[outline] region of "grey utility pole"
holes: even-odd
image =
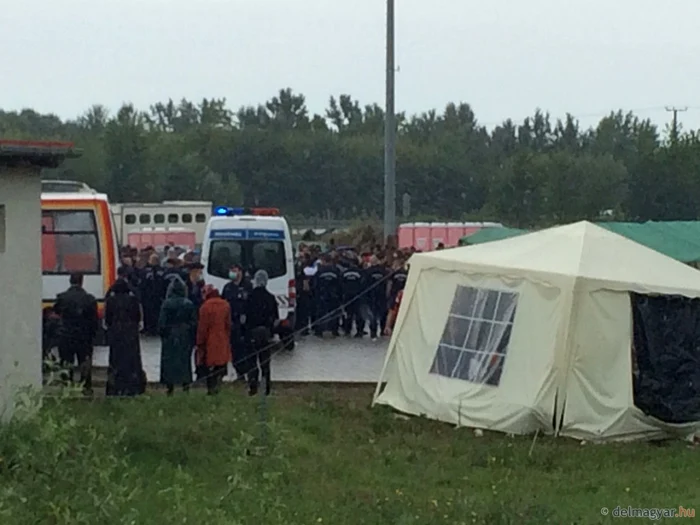
[[[678,123],[677,118],[678,112],[683,112],[687,111],[687,107],[682,108],[670,107],[666,107],[666,112],[672,112],[673,116],[672,120],[671,133],[671,139],[673,143],[678,137]]]
[[[396,234],[396,184],[395,179],[396,157],[396,128],[395,105],[395,65],[394,24],[395,20],[394,11],[394,0],[387,0],[386,25],[386,97],[385,120],[385,135],[384,140],[385,146],[384,187],[384,236],[385,240]]]

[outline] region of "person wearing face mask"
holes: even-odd
[[[188,277],[186,282],[188,299],[199,309],[204,300],[203,294],[204,282],[203,276],[202,274],[204,267],[201,263],[191,263],[186,266],[188,273]]]
[[[222,291],[222,297],[228,302],[231,312],[231,346],[232,354],[236,354],[236,359],[233,360],[236,371],[239,376],[244,376],[248,371],[245,360],[248,352],[245,343],[246,311],[248,299],[251,289],[250,283],[244,278],[244,271],[239,265],[233,265],[229,270],[228,274],[230,280],[224,287]]]

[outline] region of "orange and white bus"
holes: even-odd
[[[119,257],[114,225],[107,196],[96,192],[87,187],[76,192],[62,192],[58,190],[43,192],[41,197],[42,217],[42,274],[43,309],[52,307],[58,294],[69,288],[69,274],[77,272],[84,274],[84,289],[98,300],[100,315],[104,310],[104,299],[108,290],[116,279]]]

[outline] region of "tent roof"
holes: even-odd
[[[587,221],[555,227],[502,240],[436,252],[417,254],[412,257],[412,266],[433,267],[458,270],[469,269],[487,273],[517,276],[552,276],[587,279],[601,283],[601,287],[650,293],[678,294],[693,297],[700,296],[700,272],[661,253]]]

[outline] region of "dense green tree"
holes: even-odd
[[[224,99],[187,100],[158,102],[143,112],[126,103],[113,115],[104,106],[94,105],[74,120],[62,122],[57,116],[32,110],[0,111],[0,135],[5,138],[71,140],[84,150],[83,156],[48,172],[44,176],[77,179],[109,194],[113,202],[204,199],[222,203],[278,206],[288,215],[346,219],[380,215],[383,204],[383,146],[384,110],[376,104],[363,105],[348,94],[333,95],[322,115],[310,113],[303,95],[285,87],[264,103],[232,110]],[[410,200],[411,218],[497,220],[517,226],[533,226],[610,216],[632,220],[697,219],[700,194],[700,140],[695,133],[662,134],[651,122],[621,111],[613,111],[591,129],[583,129],[570,113],[557,120],[541,109],[519,123],[509,119],[490,130],[479,123],[470,105],[462,102],[410,116],[397,114],[397,211],[404,197]]]

